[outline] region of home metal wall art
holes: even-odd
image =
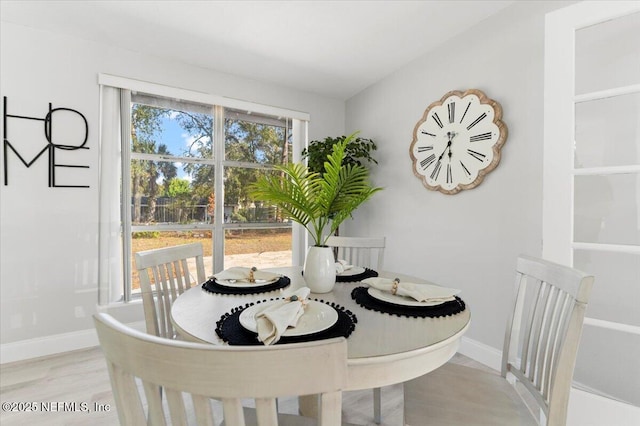
[[[50,102],[48,112],[44,118],[8,114],[8,106],[7,97],[3,96],[3,140],[4,186],[9,185],[9,149],[19,159],[26,168],[30,168],[46,152],[48,156],[48,187],[81,188],[89,188],[89,185],[64,185],[56,183],[56,168],[90,168],[85,165],[63,164],[56,162],[56,150],[69,151],[74,151],[82,149],[89,149],[86,145],[88,138],[88,122],[83,114],[73,109],[61,107],[53,108]],[[24,135],[10,134],[8,128],[9,120],[16,120],[31,120],[43,122],[44,146],[31,160],[27,161],[23,158],[17,147],[21,148],[23,153],[28,144],[33,144],[34,140],[26,140]],[[62,143],[54,143],[53,132],[53,127],[54,118],[60,118],[64,113],[76,116],[75,125],[79,127],[77,141],[67,140]],[[81,121],[76,118],[80,117]]]

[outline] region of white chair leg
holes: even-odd
[[[373,391],[373,398],[374,418],[374,422],[377,424],[381,424],[382,419],[381,416],[381,388],[374,388]]]

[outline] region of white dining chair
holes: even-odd
[[[386,242],[386,237],[360,237],[330,236],[327,240],[326,245],[337,248],[337,259],[344,260],[353,265],[370,268],[377,271],[383,269],[384,253]],[[374,419],[375,423],[380,424],[382,420],[381,399],[381,388],[373,388],[373,401]]]
[[[181,294],[193,286],[202,283],[206,280],[205,276],[202,245],[198,243],[187,244],[144,251],[135,253],[135,263],[139,278],[147,332],[154,335],[169,338],[177,338],[176,333],[170,319],[170,311],[173,301]],[[193,266],[193,272],[189,267],[190,262]]]
[[[350,264],[369,268],[375,270],[383,269],[385,243],[386,243],[385,237],[358,237],[330,236],[327,240],[326,245],[337,249],[337,259],[345,260]]]
[[[558,426],[565,424],[569,396],[578,346],[582,331],[584,316],[594,280],[593,276],[569,267],[522,255],[517,261],[515,295],[505,334],[500,375],[452,363],[448,363],[434,371],[404,384],[404,425],[418,426],[437,425],[537,425]]]
[[[94,322],[107,364],[119,419],[121,425],[165,425],[169,420],[172,425],[214,425],[214,415],[211,398],[222,401],[224,422],[229,426],[243,426],[248,423],[249,413],[259,426],[291,425],[307,425],[336,426],[341,424],[341,397],[347,374],[347,347],[345,338],[339,338],[293,344],[266,346],[224,346],[172,340],[137,331],[122,324],[107,314],[99,313],[94,316]],[[319,420],[289,414],[277,414],[275,397],[319,394],[320,407]],[[255,409],[244,408],[241,402],[246,399],[255,399]]]

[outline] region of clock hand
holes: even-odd
[[[451,150],[452,138],[456,135],[452,132],[447,132],[447,136],[449,139],[447,145],[441,154],[438,159],[441,160],[447,150],[449,151],[448,156],[449,154],[449,159],[451,159]]]
[[[444,155],[447,150],[450,150],[451,141],[449,141],[447,145],[443,151],[438,158],[438,160],[440,160],[442,159]]]

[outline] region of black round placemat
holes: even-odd
[[[272,298],[235,308],[230,312],[223,315],[216,323],[216,333],[221,339],[230,345],[264,345],[258,339],[258,334],[244,328],[239,321],[240,314],[247,308],[256,304],[280,299],[282,298]],[[356,315],[337,304],[331,303],[316,299],[310,299],[331,305],[338,312],[338,319],[334,325],[328,329],[316,333],[297,336],[282,336],[276,344],[296,343],[303,342],[327,339],[337,337],[348,337],[353,331],[357,322]]]
[[[455,300],[445,302],[441,304],[433,306],[409,306],[399,305],[379,300],[371,296],[368,292],[368,287],[357,287],[352,290],[351,296],[359,305],[367,309],[399,316],[414,317],[438,317],[454,315],[465,310],[466,306],[464,301],[455,295]]]
[[[231,287],[218,284],[213,277],[208,280],[202,285],[202,289],[211,293],[236,295],[241,294],[255,294],[267,292],[284,288],[290,285],[290,278],[283,276],[274,283],[263,285],[259,285],[248,287]]]
[[[336,274],[336,282],[358,282],[364,279],[372,277],[377,277],[379,273],[369,268],[365,268],[365,271],[359,274],[341,276]],[[301,271],[301,275],[304,276],[304,271]]]
[[[336,282],[358,282],[368,278],[374,277],[378,277],[378,272],[368,268],[365,268],[365,271],[359,274],[349,275],[336,275]]]

